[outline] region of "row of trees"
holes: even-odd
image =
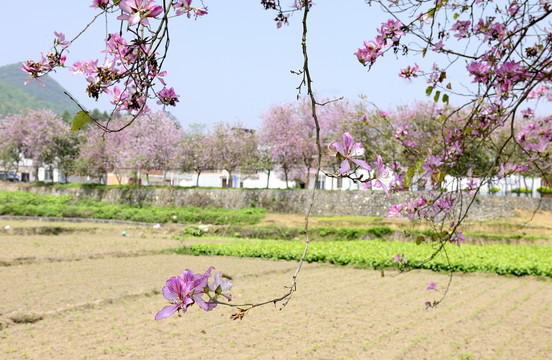
[[[138,117],[134,125],[120,132],[105,133],[96,126],[89,126],[85,131],[71,132],[66,121],[50,110],[28,110],[0,119],[0,165],[8,169],[16,169],[21,158],[32,159],[35,173],[40,166],[50,165],[58,167],[62,175],[79,174],[101,179],[108,173],[114,173],[119,179],[130,172],[132,177],[147,176],[151,170],[162,170],[165,176],[170,168],[198,174],[196,186],[203,171],[217,169],[226,170],[230,175],[238,169],[244,171],[267,172],[269,180],[274,171],[288,185],[291,180],[301,184],[309,184],[312,171],[316,168],[316,155],[315,130],[309,115],[309,105],[304,101],[296,104],[280,104],[272,107],[261,115],[262,123],[259,131],[245,129],[239,124],[218,123],[211,130],[197,124],[185,131],[169,113],[158,112]],[[367,144],[363,159],[367,161],[378,154],[395,167],[408,168],[415,164],[416,158],[434,143],[441,141],[442,127],[441,119],[452,111],[446,106],[420,102],[401,107],[392,112],[367,109],[367,104],[361,101],[354,103],[340,101],[327,104],[319,114],[322,142],[326,148],[345,131],[349,131],[355,140]],[[485,148],[474,148],[453,167],[449,174],[458,175],[472,167],[482,174],[492,163]],[[339,164],[329,149],[323,159],[326,172],[337,174]],[[128,120],[124,115],[104,120],[112,126],[123,126]],[[457,113],[446,123],[452,128],[456,121],[461,121],[461,113]]]

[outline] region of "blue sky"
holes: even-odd
[[[208,15],[196,21],[182,17],[172,19],[171,46],[165,68],[168,72],[167,82],[181,97],[177,107],[169,109],[184,126],[194,123],[212,124],[218,121],[240,121],[253,128],[260,128],[260,114],[275,104],[295,101],[300,78],[290,72],[302,67],[300,13],[290,17],[290,25],[277,29],[273,20],[274,14],[263,9],[258,0],[252,1],[204,1],[209,8]],[[362,43],[375,37],[377,28],[387,17],[375,6],[370,7],[361,0],[320,1],[311,10],[308,40],[310,63],[315,92],[320,97],[343,97],[355,102],[360,94],[365,94],[370,101],[385,109],[409,103],[416,99],[425,99],[424,91],[427,85],[423,79],[411,82],[398,77],[399,68],[416,62],[428,70],[432,60],[429,52],[426,59],[414,58],[397,60],[389,53],[379,60],[370,72],[360,65],[353,54]],[[47,52],[51,46],[55,31],[62,32],[71,40],[97,12],[89,7],[91,0],[32,0],[24,2],[9,1],[3,4],[4,17],[1,23],[2,33],[15,36],[4,36],[5,50],[0,57],[0,66],[40,57],[40,52]],[[101,57],[106,30],[105,21],[98,21],[89,29],[88,33],[72,45],[67,61],[70,66],[75,61]],[[89,99],[84,91],[86,83],[82,76],[73,76],[70,71],[62,69],[52,76],[73,94],[87,108],[109,109],[108,100],[97,102]],[[108,32],[118,31],[118,23],[113,22],[108,25]]]

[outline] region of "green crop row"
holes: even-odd
[[[489,272],[504,275],[510,274],[519,276],[524,275],[552,276],[552,247],[544,246],[517,246],[500,244],[483,246],[469,245],[463,245],[459,248],[453,244],[447,244],[445,248],[450,264],[443,251],[430,261],[425,261],[435,252],[436,244],[425,244],[417,245],[413,243],[395,242],[376,241],[320,242],[310,243],[306,259],[309,262],[326,262],[342,265],[354,265],[384,267],[391,267],[397,265],[392,261],[397,253],[404,254],[407,260],[407,267],[413,268],[430,269],[436,271],[447,271],[451,269],[456,272]],[[238,240],[232,243],[222,244],[192,244],[188,250],[197,255],[212,255],[267,258],[291,260],[299,260],[303,251],[304,243],[296,241],[257,240]]]
[[[73,202],[72,197],[68,195],[43,195],[26,192],[16,192],[0,191],[0,215],[32,216],[47,217],[72,217],[120,220],[153,223],[164,223],[168,222],[187,223],[236,224],[253,224],[258,223],[265,213],[265,209],[235,209],[184,207],[166,207],[142,206],[126,204],[110,204],[92,199],[85,199]]]

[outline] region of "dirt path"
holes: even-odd
[[[424,302],[436,298],[438,294],[424,289],[430,281],[437,282],[439,288],[447,283],[447,275],[415,270],[405,275],[381,277],[380,272],[307,263],[299,277],[298,291],[285,309],[269,306],[251,312],[241,321],[229,320],[232,309],[220,307],[207,314],[194,305],[185,315],[156,322],[152,318],[166,303],[159,291],[167,279],[187,268],[199,272],[212,265],[232,277],[235,286],[232,292],[236,302],[260,301],[282,294],[296,266],[295,262],[278,262],[269,260],[175,255],[132,254],[139,249],[161,249],[178,243],[162,232],[144,231],[144,238],[121,237],[121,228],[106,226],[91,232],[81,232],[33,239],[38,235],[29,235],[32,241],[47,241],[48,252],[14,235],[0,234],[2,258],[7,259],[24,256],[43,260],[0,267],[0,327],[0,359],[208,359],[493,359],[550,359],[552,348],[552,281],[533,278],[508,278],[484,274],[456,275],[446,301],[434,309],[425,310]],[[80,245],[73,253],[64,249],[75,234]],[[49,252],[64,257],[63,261],[48,261]],[[120,256],[110,256],[109,252],[118,252]]]

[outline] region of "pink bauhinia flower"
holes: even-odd
[[[437,284],[433,282],[430,282],[428,285],[426,290],[436,290]]]
[[[20,69],[26,73],[31,76],[24,83],[25,87],[29,84],[34,80],[41,86],[44,87],[45,85],[39,78],[45,75],[49,71],[49,67],[41,62],[35,62],[32,60],[30,60],[25,63],[23,63]],[[44,55],[43,58],[44,60]]]
[[[414,66],[407,66],[407,68],[401,70],[399,74],[399,76],[405,78],[405,79],[409,79],[412,77],[418,77],[418,72],[421,72],[421,70],[417,64],[415,62]]]
[[[93,0],[93,4],[89,7],[94,8],[98,8],[105,9],[107,6],[109,2],[109,0]]]
[[[189,18],[191,17],[192,13],[195,15],[195,19],[196,19],[200,16],[206,15],[208,13],[207,8],[208,7],[198,8],[192,7],[191,2],[192,4],[192,0],[177,0],[173,6],[175,10],[176,15],[179,16],[185,14]]]
[[[337,151],[336,156],[341,162],[339,170],[339,174],[344,174],[348,173],[351,169],[349,161],[350,161],[366,170],[371,171],[371,168],[364,160],[354,159],[354,157],[363,156],[365,151],[361,143],[353,143],[353,139],[349,132],[343,132],[343,144],[336,141],[332,142],[329,146],[334,148]]]
[[[400,204],[394,204],[388,211],[388,217],[402,216],[401,211],[403,208],[404,207]]]
[[[166,286],[162,288],[163,296],[172,304],[167,306],[166,306],[155,315],[155,320],[159,320],[168,317],[181,310],[185,312],[188,306],[194,303],[194,300],[189,296],[192,290],[192,283],[186,282],[179,276],[175,276],[167,281]]]
[[[151,0],[150,1],[144,0],[124,0],[119,3],[119,7],[125,13],[117,17],[118,20],[129,20],[129,26],[133,26],[139,23],[146,26],[150,26],[149,25],[148,17],[155,17],[160,14],[163,10],[163,8],[155,3],[155,1]]]
[[[214,301],[218,295],[223,296],[229,300],[231,300],[230,294],[222,294],[223,291],[228,291],[232,286],[230,281],[223,282],[220,277],[220,273],[217,273],[213,284],[208,285],[208,281],[214,268],[212,265],[204,274],[193,273],[191,270],[187,269],[179,276],[175,276],[167,281],[167,286],[163,287],[163,295],[171,303],[156,314],[155,319],[158,320],[168,317],[179,311],[185,312],[187,308],[195,303],[203,310],[209,311],[216,307],[216,302],[207,302],[202,298],[206,291],[212,289],[215,294],[209,298]]]
[[[407,261],[404,254],[396,254],[394,258],[393,263],[398,262],[400,262],[402,264],[407,264]]]
[[[175,106],[178,101],[179,95],[176,95],[174,88],[171,87],[170,89],[164,88],[158,93],[159,101],[158,99],[157,104],[162,105],[166,105]]]
[[[66,40],[65,39],[65,35],[62,33],[60,33],[54,32],[54,35],[58,38],[55,40],[55,44],[58,45],[62,46],[63,50],[64,49],[71,45],[71,42]]]
[[[377,155],[376,159],[373,163],[376,167],[376,172],[375,177],[373,180],[362,183],[362,188],[366,191],[370,187],[374,186],[383,190],[388,198],[392,198],[389,195],[389,191],[383,181],[381,180],[389,175],[389,170],[387,170],[383,164],[383,160],[381,159],[381,155]],[[372,181],[374,182],[372,185]]]
[[[221,274],[222,273],[218,272],[214,275],[214,279],[213,283],[209,284],[209,292],[210,300],[211,301],[207,302],[208,310],[209,311],[213,309],[218,305],[216,301],[219,295],[225,297],[228,301],[232,300],[231,294],[224,294],[223,292],[229,291],[233,285],[230,280],[226,281],[222,281]],[[211,296],[211,292],[213,293]]]
[[[462,230],[458,230],[453,234],[451,235],[450,240],[451,243],[456,243],[458,247],[460,247],[462,242],[463,244],[465,241],[465,237],[462,233]]]

